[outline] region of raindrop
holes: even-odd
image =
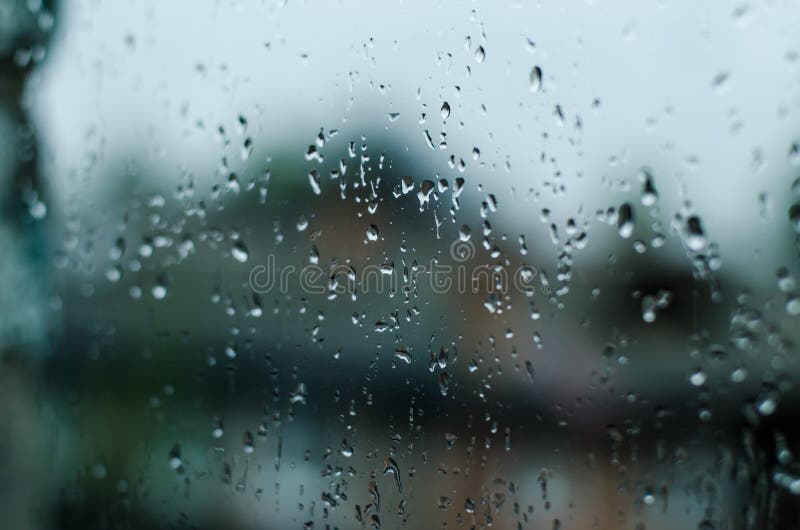
[[[393,457],[386,457],[384,463],[384,469],[383,474],[386,475],[390,474],[394,475],[398,489],[398,493],[402,494],[403,490],[400,476],[400,472],[397,464]]]
[[[424,180],[420,185],[417,195],[420,205],[420,209],[429,202],[432,191],[433,192],[435,185],[431,180]]]
[[[730,76],[727,72],[720,72],[712,78],[711,84],[714,89],[720,92],[724,87]]]
[[[403,194],[407,194],[414,189],[414,182],[412,176],[405,176],[401,181],[401,190]]]
[[[706,374],[702,370],[697,370],[690,375],[690,381],[692,385],[697,387],[701,386],[706,382],[707,378]]]
[[[366,234],[369,241],[377,241],[379,237],[379,230],[377,226],[373,224],[371,224],[367,230]]]
[[[449,391],[451,378],[448,372],[441,372],[439,379],[439,386],[442,396],[447,396]]]
[[[224,434],[224,428],[221,419],[215,417],[212,423],[212,437],[215,439],[221,439]]]
[[[252,433],[249,431],[245,431],[243,435],[243,451],[247,454],[252,454],[254,451],[254,441]]]
[[[465,502],[465,511],[470,514],[474,513],[475,511],[475,503],[471,498],[467,498]]]
[[[171,469],[178,470],[182,465],[180,445],[176,443],[170,451],[168,457],[168,463]]]
[[[658,201],[658,193],[653,182],[653,178],[651,174],[645,170],[643,170],[643,177],[644,181],[642,186],[641,197],[641,201],[644,206],[652,206]]]
[[[249,160],[253,150],[253,143],[252,139],[248,137],[243,143],[240,150],[240,158],[244,161]]]
[[[735,383],[741,383],[746,379],[747,375],[747,369],[741,367],[734,369],[730,376],[731,381]]]
[[[231,247],[231,254],[238,262],[243,263],[247,261],[249,256],[249,253],[246,247],[242,241],[238,241]]]
[[[480,64],[484,62],[485,58],[485,51],[484,46],[480,45],[476,48],[474,56],[476,62]]]
[[[701,219],[697,216],[690,216],[687,220],[685,232],[685,239],[687,247],[691,250],[697,252],[703,250],[707,244],[705,233],[703,229]]]
[[[451,110],[449,105],[446,101],[442,104],[441,109],[441,113],[442,119],[447,119],[450,115]]]
[[[783,266],[777,270],[778,287],[781,292],[788,293],[794,291],[796,286],[796,282],[794,277],[788,269],[787,267]]]
[[[407,364],[411,364],[412,358],[410,354],[406,348],[402,347],[395,348],[394,357],[402,361]]]
[[[621,237],[626,238],[630,238],[634,231],[633,210],[631,204],[626,202],[620,206],[618,214],[618,232]]]
[[[791,493],[791,494],[800,496],[800,478],[795,475],[791,475],[783,471],[776,471],[773,475],[773,482],[783,487]]]
[[[777,402],[773,396],[769,395],[757,401],[756,407],[759,413],[763,416],[768,416],[774,413],[777,408]]]
[[[790,147],[789,152],[789,160],[791,164],[795,166],[800,164],[800,142],[793,142]]]
[[[788,213],[789,217],[792,227],[796,233],[800,234],[800,203],[794,203],[790,208]]]
[[[152,288],[151,293],[154,299],[161,300],[165,298],[167,294],[167,288],[166,281],[161,277]]]
[[[786,306],[786,312],[791,316],[796,316],[800,315],[800,298],[797,294],[793,294],[787,299]]]
[[[312,190],[315,195],[320,195],[321,193],[319,173],[315,170],[311,170],[308,175],[308,179]]]
[[[530,73],[530,77],[529,79],[531,92],[536,93],[540,92],[542,88],[542,69],[538,66],[534,66]]]

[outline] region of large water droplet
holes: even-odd
[[[633,210],[631,204],[626,202],[620,206],[618,214],[618,232],[621,237],[626,238],[630,238],[634,230]]]
[[[319,195],[321,194],[320,181],[319,173],[315,170],[311,170],[308,175],[309,183],[314,194]]]
[[[366,234],[369,241],[377,241],[379,237],[379,230],[377,226],[373,224],[371,224],[367,230]]]
[[[685,240],[688,248],[693,251],[698,252],[704,249],[707,245],[707,241],[705,233],[703,229],[701,219],[697,216],[692,216],[687,219],[685,234]]]
[[[654,184],[652,175],[647,171],[643,169],[643,181],[641,195],[641,201],[644,206],[652,206],[658,201],[658,193]]]
[[[247,248],[242,241],[236,241],[236,243],[232,246],[231,250],[231,254],[238,262],[242,263],[246,262],[249,256]]]

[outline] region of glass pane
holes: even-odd
[[[0,283],[0,515],[8,529],[249,528],[774,529],[800,528],[800,431],[797,427],[800,319],[800,58],[800,6],[792,2],[702,3],[683,1],[488,2],[219,0],[210,2],[8,0],[0,6]]]

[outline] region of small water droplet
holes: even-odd
[[[643,181],[641,195],[641,201],[644,206],[652,206],[658,201],[658,193],[654,184],[652,175],[647,170],[643,170],[642,175]]]
[[[314,194],[319,196],[321,193],[320,180],[318,172],[315,170],[309,171],[308,177],[309,183]]]
[[[542,88],[542,69],[538,66],[534,66],[530,73],[529,79],[531,92],[536,93],[540,92]]]
[[[788,213],[789,217],[792,227],[796,233],[800,234],[800,203],[796,203],[791,206]]]
[[[630,238],[633,233],[634,229],[633,210],[631,204],[626,202],[620,206],[618,214],[618,232],[621,237],[626,238]]]
[[[786,311],[788,315],[792,316],[796,316],[800,315],[800,295],[794,294],[789,296],[786,303]]]
[[[179,444],[175,444],[169,453],[168,458],[168,463],[171,469],[178,470],[182,465],[181,452]]]
[[[242,241],[236,241],[231,250],[231,254],[238,262],[243,263],[247,261],[249,256],[249,253],[247,248]]]
[[[157,300],[161,300],[165,298],[167,294],[167,286],[165,280],[161,279],[152,287],[151,292],[152,296]]]
[[[707,378],[706,374],[702,370],[697,370],[691,374],[690,379],[691,384],[698,387],[703,385],[706,382]]]
[[[224,434],[224,427],[221,419],[215,417],[212,422],[212,437],[215,439],[221,439]]]
[[[480,64],[484,62],[485,58],[485,51],[484,46],[480,45],[476,48],[474,56],[476,62]]]
[[[711,84],[713,89],[718,92],[723,90],[730,76],[728,72],[720,72],[712,78]]]
[[[768,416],[774,413],[777,408],[777,402],[773,396],[769,395],[758,401],[756,405],[759,413],[763,416]]]
[[[796,282],[794,277],[791,273],[787,267],[783,266],[778,269],[776,273],[778,281],[778,287],[781,292],[788,293],[794,291],[796,286]]]
[[[694,215],[687,219],[685,230],[685,240],[688,248],[693,251],[698,252],[704,249],[707,244],[705,233],[703,229],[701,220],[698,216]]]
[[[379,230],[377,226],[373,224],[371,224],[367,230],[366,234],[369,241],[377,241],[379,237]]]
[[[746,379],[747,375],[747,371],[745,368],[739,367],[732,372],[730,376],[731,381],[735,383],[741,383]]]

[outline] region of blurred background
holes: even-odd
[[[5,0],[0,3],[0,521],[8,529],[274,529],[297,528],[800,529],[800,428],[797,424],[800,320],[800,6],[788,1],[729,2],[570,0],[565,2],[228,0],[205,1]],[[449,284],[439,285],[431,268],[444,268]]]

